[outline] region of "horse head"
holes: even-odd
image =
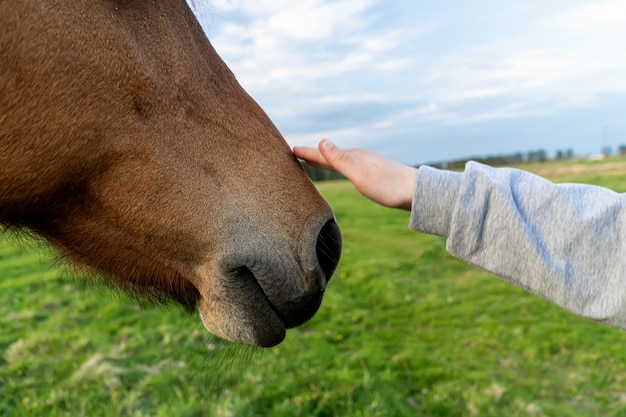
[[[184,0],[22,0],[0,2],[0,222],[9,228],[28,229],[46,239],[68,259],[98,272],[103,279],[130,293],[156,301],[175,300],[189,309],[197,308],[206,329],[233,342],[264,346],[274,346],[284,338],[285,330],[309,320],[317,310],[340,255],[342,241],[332,211],[308,179],[285,141],[261,108],[246,93],[213,48]]]

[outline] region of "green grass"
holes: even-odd
[[[345,181],[319,185],[334,208],[344,234],[344,255],[317,316],[301,328],[289,331],[284,343],[272,349],[239,348],[208,336],[197,319],[176,308],[140,307],[136,302],[84,284],[56,267],[49,249],[7,235],[0,239],[0,416],[464,416],[626,416],[626,334],[571,315],[492,276],[453,259],[445,252],[443,239],[408,231],[408,213],[380,208],[358,196]],[[555,172],[558,181],[586,181],[626,190],[626,180],[618,169]]]

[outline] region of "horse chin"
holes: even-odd
[[[214,334],[229,341],[255,346],[266,347],[271,347],[280,343],[285,337],[286,329],[297,327],[310,320],[320,307],[324,291],[320,290],[291,298],[286,294],[279,295],[275,293],[271,296],[266,293],[261,282],[275,282],[279,280],[276,276],[270,277],[255,274],[246,268],[238,268],[235,273],[226,274],[220,281],[221,285],[209,292],[200,292],[208,295],[200,297],[198,304],[201,318],[205,327]]]
[[[201,295],[198,304],[200,317],[206,329],[217,336],[231,342],[261,347],[273,347],[284,340],[286,332],[286,326],[256,282],[244,281],[235,286],[229,286],[218,293],[212,293],[206,296]]]

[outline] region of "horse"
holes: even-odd
[[[173,301],[198,314],[207,330],[231,342],[267,347],[281,343],[287,330],[305,323],[315,314],[341,254],[341,235],[331,208],[309,180],[285,140],[258,104],[247,94],[214,49],[185,0],[0,0],[0,223],[2,229],[28,233],[44,239],[72,265],[95,272],[99,279],[136,297],[158,303]]]

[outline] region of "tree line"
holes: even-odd
[[[541,149],[537,150],[532,150],[525,153],[519,152],[510,154],[483,156],[476,156],[461,159],[442,162],[436,162],[425,164],[433,167],[454,170],[462,170],[468,161],[474,161],[492,166],[507,166],[528,163],[546,162],[550,159],[546,150]],[[567,150],[558,150],[554,158],[561,160],[574,158],[574,152],[572,148]]]
[[[332,180],[345,179],[345,177],[337,172],[332,171],[310,166],[303,162],[300,163],[312,181],[325,181]]]

